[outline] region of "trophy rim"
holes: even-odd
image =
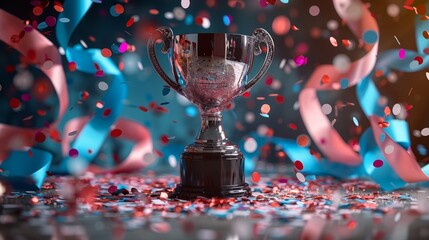
[[[248,35],[236,33],[217,32],[206,32],[200,33],[196,32],[194,33],[190,33],[174,34],[173,37],[181,36],[192,35],[233,35],[238,36],[245,37],[253,39],[256,39],[256,37],[252,35]]]

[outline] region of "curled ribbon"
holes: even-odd
[[[398,58],[398,50],[389,50],[379,55],[375,66],[369,74],[370,66],[374,66],[377,43],[367,55],[352,64],[348,75],[340,76],[332,66],[322,66],[316,69],[299,98],[300,102],[300,111],[311,136],[318,141],[315,142],[328,159],[317,159],[311,155],[309,149],[298,146],[295,141],[273,137],[269,138],[260,137],[255,134],[251,135],[256,140],[259,147],[271,142],[285,151],[293,161],[300,160],[303,164],[304,168],[302,172],[310,174],[327,174],[342,178],[368,176],[374,180],[385,190],[392,190],[403,186],[408,183],[424,181],[429,181],[429,164],[422,168],[418,165],[414,156],[410,149],[410,142],[407,121],[395,119],[391,116],[385,118],[391,125],[383,130],[378,124],[384,114],[384,106],[379,106],[378,101],[380,95],[372,80],[372,76],[375,70],[383,70],[386,74],[390,69],[408,72],[419,71],[429,65],[429,57],[423,54],[429,44],[419,34],[429,27],[429,22],[417,17],[416,33],[418,52],[407,51],[403,59]],[[329,90],[329,86],[317,86],[316,82],[322,75],[330,73],[332,83],[346,77],[352,85],[357,84],[357,96],[363,110],[370,121],[371,127],[364,132],[360,139],[360,158],[353,151],[340,137],[331,126],[329,122],[320,109],[320,104],[315,93],[315,89]],[[371,23],[361,19],[361,28],[351,23],[352,32],[357,33],[359,29],[364,30],[365,26],[376,31],[377,29],[375,22]],[[408,64],[421,55],[425,56],[423,63],[412,68]],[[384,164],[380,167],[374,167],[374,161],[378,159],[383,160]],[[368,11],[364,8],[362,17],[373,20]],[[246,157],[251,158],[258,155],[258,151],[250,154],[245,152]],[[338,8],[338,2],[333,1],[340,16],[344,16]],[[388,145],[393,151],[384,151]],[[317,117],[318,121],[311,121],[313,117]],[[364,78],[360,82],[359,78]]]
[[[318,159],[311,154],[308,148],[301,147],[295,141],[276,137],[270,138],[264,138],[253,134],[259,146],[272,142],[285,151],[293,161],[300,160],[304,166],[302,172],[310,174],[326,174],[342,178],[360,176],[363,172],[359,155],[345,142],[331,124],[321,109],[321,105],[317,97],[317,91],[322,91],[335,90],[334,86],[339,84],[342,79],[346,79],[349,83],[349,87],[355,85],[372,70],[375,63],[378,46],[378,40],[373,44],[367,44],[369,50],[365,56],[351,63],[349,69],[345,72],[340,72],[332,65],[322,65],[317,67],[300,93],[298,98],[300,112],[305,125],[310,135],[320,150],[326,157],[326,159]],[[378,36],[378,27],[376,21],[371,15],[368,9],[358,0],[333,0],[334,6],[341,18],[345,20],[352,33],[361,39],[365,33],[372,32]],[[349,19],[348,11],[352,8],[358,8],[362,15],[357,19]],[[251,157],[259,152],[257,151],[251,155],[245,153],[246,157]],[[320,82],[324,78],[329,78],[328,82]]]
[[[377,181],[384,189],[392,189],[404,186],[408,183],[420,182],[429,180],[429,164],[422,168],[418,164],[415,157],[410,148],[410,138],[408,130],[408,123],[404,120],[394,119],[392,115],[387,116],[384,121],[391,123],[387,128],[382,128],[378,125],[384,115],[384,106],[378,105],[378,100],[381,96],[372,80],[375,70],[381,70],[386,74],[391,70],[395,70],[405,72],[414,72],[419,71],[429,66],[429,56],[424,52],[429,46],[428,41],[420,34],[429,28],[429,21],[423,20],[420,16],[416,16],[416,39],[417,51],[407,50],[404,57],[399,57],[399,53],[404,50],[397,49],[386,51],[379,55],[373,72],[366,77],[358,84],[356,89],[359,102],[366,116],[368,116],[371,124],[371,128],[367,129],[360,138],[361,153],[363,164],[367,174]],[[423,62],[417,65],[412,68],[411,65],[414,60],[422,55]],[[373,161],[380,158],[384,163],[382,166],[377,168],[373,166]],[[386,151],[386,148],[393,148],[393,151]],[[425,7],[429,7],[428,3]]]
[[[366,55],[350,64],[349,69],[343,73],[339,72],[333,65],[324,65],[317,67],[299,95],[299,108],[302,118],[307,129],[314,142],[320,150],[330,161],[352,166],[357,166],[362,163],[359,155],[345,142],[331,124],[329,120],[322,111],[320,102],[317,97],[317,91],[321,91],[334,90],[334,84],[339,84],[342,79],[347,79],[349,83],[349,87],[357,84],[360,80],[371,72],[375,63],[378,46],[378,40],[376,43],[367,45],[370,49]],[[371,15],[369,11],[360,1],[346,0],[342,1],[338,0],[334,0],[334,5],[336,10],[342,19],[344,19],[354,35],[361,38],[368,32],[372,32],[378,35],[378,27],[376,21]],[[357,7],[359,6],[362,12],[360,18],[356,20],[349,18],[348,9]],[[327,76],[331,79],[329,83],[321,83],[321,79]]]
[[[17,189],[26,188],[40,188],[52,161],[52,156],[50,153],[32,148],[24,150],[22,150],[35,144],[34,138],[36,133],[41,129],[30,129],[0,124],[0,139],[2,143],[0,146],[0,161],[4,160],[0,165],[3,177]],[[61,62],[61,58],[56,47],[46,38],[42,34],[28,26],[21,20],[1,9],[0,10],[0,27],[2,30],[0,34],[0,40],[8,44],[19,52],[24,56],[35,55],[33,63],[38,66],[43,73],[47,76],[52,83],[56,92],[59,97],[59,111],[57,120],[49,128],[54,129],[64,114],[68,103],[68,96],[65,77]],[[17,41],[12,41],[12,36],[16,36],[24,31],[24,36]],[[43,67],[44,61],[52,61],[52,67]]]
[[[95,74],[98,71],[102,70],[105,74],[113,76],[112,80],[107,91],[102,98],[103,108],[97,109],[92,118],[79,118],[71,120],[66,126],[66,130],[79,130],[80,133],[72,144],[72,148],[77,150],[81,160],[79,164],[83,164],[82,168],[86,169],[98,153],[110,131],[111,127],[118,118],[123,107],[122,102],[126,99],[127,89],[124,79],[120,71],[112,60],[101,55],[100,49],[84,49],[79,45],[72,47],[68,46],[69,41],[72,34],[79,23],[94,2],[86,0],[68,0],[63,4],[64,10],[59,16],[59,18],[67,18],[71,21],[67,23],[59,22],[56,27],[56,35],[60,45],[65,49],[67,60],[76,64],[77,70],[87,73]],[[130,120],[120,119],[116,126],[122,130],[122,136],[131,140],[137,142],[126,160],[114,168],[110,169],[103,169],[93,166],[87,169],[97,173],[110,173],[135,171],[141,169],[144,165],[143,156],[152,150],[151,134],[142,126]],[[67,156],[55,170],[55,172],[64,173],[69,173],[74,163],[74,157],[68,156],[69,140],[63,142],[63,152]]]

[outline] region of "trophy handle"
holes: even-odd
[[[168,85],[179,93],[183,95],[182,91],[179,85],[168,76],[164,71],[159,63],[156,55],[155,46],[157,39],[161,39],[164,44],[161,50],[162,54],[168,54],[171,48],[172,43],[173,39],[173,32],[171,28],[163,26],[156,29],[156,30],[149,39],[147,47],[148,51],[149,58],[154,68],[160,76]]]
[[[253,86],[253,85],[261,79],[263,75],[265,75],[268,69],[272,62],[274,55],[274,43],[272,38],[268,32],[265,29],[261,28],[256,28],[252,34],[256,39],[254,47],[254,55],[256,56],[261,55],[262,51],[260,47],[260,43],[265,43],[267,47],[267,51],[265,59],[259,71],[243,88],[242,93],[243,93]]]

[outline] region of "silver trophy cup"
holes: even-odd
[[[191,199],[199,196],[210,197],[236,197],[248,195],[251,193],[244,177],[244,159],[239,147],[230,142],[226,136],[221,123],[222,118],[221,111],[236,97],[240,95],[253,86],[267,71],[273,59],[274,45],[272,38],[266,30],[259,28],[255,30],[251,36],[237,34],[215,33],[204,33],[173,35],[173,31],[167,27],[159,27],[148,42],[148,53],[152,64],[157,72],[166,83],[176,91],[198,106],[200,111],[202,124],[201,129],[194,143],[187,146],[181,156],[180,172],[181,182],[175,189],[175,196],[184,199]],[[168,54],[172,70],[173,80],[164,72],[157,59],[156,54],[155,43],[163,41],[162,53]],[[248,74],[252,68],[254,56],[262,53],[260,43],[265,44],[267,50],[265,60],[259,72],[252,78],[248,78]]]

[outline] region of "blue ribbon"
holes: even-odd
[[[102,97],[102,101],[104,105],[103,109],[96,109],[95,113],[91,120],[84,126],[76,140],[72,143],[72,148],[78,150],[79,154],[79,158],[83,160],[80,164],[86,164],[81,168],[86,168],[98,153],[110,131],[110,127],[117,119],[123,107],[122,101],[126,99],[127,91],[124,79],[120,71],[114,62],[110,59],[102,56],[100,49],[84,49],[79,45],[69,47],[68,45],[71,35],[91,6],[93,2],[88,0],[67,0],[63,5],[65,11],[60,14],[58,18],[67,18],[71,20],[68,23],[58,22],[56,28],[56,35],[60,45],[65,49],[66,57],[69,62],[75,62],[78,70],[86,73],[95,74],[97,70],[94,64],[98,64],[105,74],[113,76],[107,91]],[[71,164],[73,164],[73,159],[67,156],[54,171],[60,173],[69,173]],[[103,114],[106,109],[111,109],[110,115],[104,116]]]
[[[7,184],[11,185],[11,186],[14,191],[23,190],[28,190],[35,191],[40,189],[43,184],[44,180],[46,176],[46,171],[49,170],[52,159],[52,154],[46,151],[34,148],[30,148],[29,150],[25,151],[12,151],[9,156],[0,166],[2,170],[0,174],[0,180],[4,180]],[[30,149],[32,153],[32,157],[29,156]]]
[[[382,189],[387,190],[391,190],[405,186],[407,183],[399,177],[385,159],[383,152],[378,146],[374,137],[373,130],[370,128],[365,130],[360,139],[360,154],[364,164],[355,167],[337,163],[333,163],[326,159],[317,159],[310,154],[310,149],[305,147],[301,147],[293,140],[284,139],[275,137],[269,138],[260,136],[255,133],[250,135],[256,140],[258,147],[256,151],[252,153],[244,152],[246,160],[246,173],[252,171],[255,164],[254,159],[259,156],[260,150],[262,146],[268,143],[276,144],[280,149],[286,152],[292,161],[300,160],[305,168],[301,171],[306,174],[329,175],[340,178],[365,177],[369,177],[379,184]],[[390,69],[406,72],[414,72],[422,70],[429,66],[429,56],[424,53],[424,49],[429,47],[429,41],[423,38],[421,33],[429,28],[429,21],[422,21],[420,16],[416,16],[416,36],[418,52],[407,50],[404,59],[399,59],[399,49],[386,51],[378,56],[374,70],[359,83],[356,88],[358,100],[367,118],[373,115],[384,117],[384,106],[380,106],[378,102],[380,95],[372,79],[373,74],[375,70],[382,70],[386,74]],[[385,118],[391,125],[385,129],[386,134],[405,149],[407,149],[411,146],[407,121],[396,119],[391,115]],[[418,56],[423,57],[423,63],[420,65],[413,64],[410,68],[410,63]],[[384,165],[378,168],[374,167],[373,162],[377,159],[383,160]],[[422,169],[429,177],[429,164]],[[245,141],[243,140],[240,144],[242,149]]]

